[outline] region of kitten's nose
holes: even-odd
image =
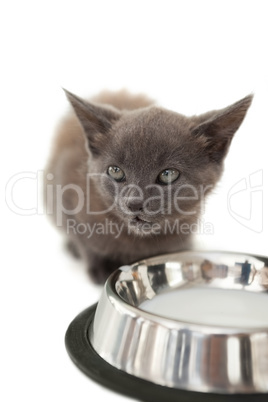
[[[126,205],[131,212],[136,213],[141,212],[143,209],[143,201],[137,200],[138,199],[133,199],[129,198],[126,203]]]

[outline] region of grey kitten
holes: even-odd
[[[131,95],[124,91],[116,93],[103,93],[88,102],[66,91],[67,96],[75,112],[65,118],[59,127],[52,154],[46,173],[45,193],[47,212],[67,236],[69,246],[73,253],[84,258],[91,276],[95,282],[102,283],[112,271],[119,267],[154,255],[178,251],[190,247],[193,225],[197,225],[204,199],[213,189],[221,176],[223,169],[223,162],[234,134],[241,124],[252,101],[252,94],[224,109],[213,111],[198,116],[188,117],[154,105],[153,101],[143,96]]]

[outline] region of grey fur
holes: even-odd
[[[220,178],[223,170],[223,162],[234,134],[241,124],[252,101],[252,94],[224,109],[209,112],[199,116],[188,117],[157,106],[148,98],[141,95],[131,95],[124,91],[116,93],[102,93],[90,102],[81,99],[67,91],[65,92],[75,112],[68,115],[60,125],[47,171],[53,174],[53,180],[48,179],[45,188],[45,195],[48,211],[53,217],[55,222],[67,235],[71,249],[85,259],[91,276],[95,282],[102,283],[113,270],[122,265],[158,254],[178,251],[190,247],[191,233],[173,233],[166,231],[166,224],[171,226],[178,222],[180,228],[184,224],[190,226],[198,221],[202,202],[202,192],[205,188],[205,197],[211,192]],[[103,210],[112,204],[116,199],[115,183],[107,174],[107,170],[110,165],[120,167],[125,172],[126,181],[117,184],[121,195],[111,211],[95,215],[86,211],[90,204],[90,211]],[[158,173],[168,168],[174,168],[180,170],[180,178],[169,186],[161,186],[157,182]],[[88,199],[79,211],[71,213],[65,211],[77,208],[78,196],[73,190],[59,191],[69,184],[77,185]],[[180,200],[179,211],[167,200],[179,193]],[[95,227],[93,235],[89,236],[89,230],[83,234],[73,229],[80,227]],[[87,193],[87,175],[103,174],[101,180],[98,176],[90,177],[90,194]],[[113,233],[109,224],[122,229],[120,236]],[[161,190],[162,198],[161,211],[157,213],[160,201],[159,196]],[[150,228],[154,225],[160,229],[156,234]],[[144,193],[144,199],[139,198],[139,188]],[[62,197],[63,206],[58,204],[59,193]],[[105,233],[101,233],[100,227],[106,228]],[[71,218],[73,226],[71,231],[69,225]],[[197,189],[194,198],[192,188]],[[141,229],[147,225],[149,229],[145,231]]]

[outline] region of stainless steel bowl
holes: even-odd
[[[139,378],[163,386],[183,390],[221,394],[263,394],[268,392],[268,259],[248,255],[217,252],[195,252],[191,251],[151,258],[129,266],[121,268],[112,274],[106,283],[92,323],[87,330],[87,338],[99,356],[115,368]]]

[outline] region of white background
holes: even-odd
[[[61,86],[81,96],[90,96],[103,89],[119,89],[125,87],[134,92],[143,92],[154,98],[163,106],[189,115],[227,106],[251,92],[255,93],[253,104],[243,124],[236,135],[226,162],[225,173],[217,190],[210,199],[203,219],[213,225],[214,235],[198,236],[198,247],[242,251],[267,255],[267,181],[268,169],[267,154],[268,70],[267,49],[268,41],[267,2],[259,0],[205,1],[149,1],[102,1],[11,1],[2,2],[0,14],[1,62],[0,90],[1,114],[1,176],[2,194],[7,183],[9,208],[2,197],[1,231],[2,235],[0,350],[1,378],[0,398],[4,401],[86,401],[106,397],[111,401],[128,400],[99,386],[78,371],[69,359],[64,346],[64,334],[69,323],[79,312],[99,299],[101,288],[92,284],[85,273],[83,264],[74,260],[65,252],[61,235],[50,224],[42,212],[40,202],[38,212],[30,216],[21,216],[10,209],[15,208],[10,199],[10,178],[22,172],[31,172],[32,178],[18,181],[13,188],[13,200],[19,208],[29,209],[37,206],[39,190],[35,175],[44,168],[49,152],[54,129],[60,116],[67,110],[67,103]],[[232,197],[233,217],[228,208],[229,191],[237,183],[246,184],[251,174],[260,170],[264,176],[255,176],[256,191],[250,199],[250,188]]]

